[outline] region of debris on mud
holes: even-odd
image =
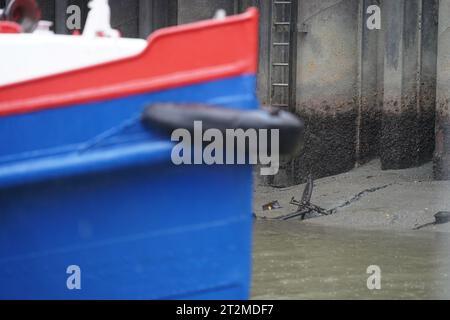
[[[448,223],[450,222],[450,212],[445,211],[441,211],[434,215],[435,221],[430,223],[427,223],[416,227],[412,230],[419,230],[426,227],[443,224]]]
[[[289,203],[298,207],[296,212],[287,215],[281,216],[276,218],[276,220],[284,220],[284,221],[299,217],[303,220],[325,215],[330,215],[334,213],[334,210],[327,210],[311,203],[311,199],[314,187],[314,183],[312,175],[308,175],[308,180],[303,193],[302,197],[300,201],[296,200],[294,196]]]
[[[280,209],[282,209],[282,207],[279,202],[280,201],[275,201],[271,202],[262,206],[263,211],[270,211]]]

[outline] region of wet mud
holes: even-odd
[[[357,115],[355,111],[339,112],[333,114],[330,112],[314,112],[302,107],[298,114],[305,122],[306,126],[305,143],[305,147],[300,156],[294,159],[283,159],[281,166],[281,173],[277,176],[273,177],[269,184],[278,187],[283,187],[297,184],[305,182],[308,175],[312,174],[313,178],[316,179],[341,173],[351,170],[354,166],[356,161],[356,127]],[[323,105],[322,110],[332,110],[332,107],[328,105]]]
[[[360,115],[359,128],[359,144],[357,152],[357,160],[359,164],[364,164],[368,162],[378,156],[380,148],[381,128],[381,124],[382,114],[380,108],[376,105],[367,105],[363,103],[363,107],[365,111]]]
[[[437,180],[450,180],[450,157],[449,153],[450,149],[450,117],[446,111],[449,103],[448,99],[438,102],[438,109],[436,125],[436,140],[434,157],[433,161],[434,169],[434,178]]]
[[[400,110],[405,110],[407,111],[396,112],[384,111],[382,117],[381,141],[380,156],[383,170],[387,170],[404,169],[419,166],[431,160],[433,156],[435,141],[435,115],[434,110],[423,110],[419,113],[411,107],[399,107]],[[396,109],[396,102],[388,102],[389,105]]]
[[[393,170],[410,168],[420,166],[432,160],[435,148],[435,94],[430,90],[423,89],[419,98],[413,93],[408,96],[404,96],[401,101],[393,100],[385,100],[382,108],[377,104],[362,100],[360,109],[355,99],[347,102],[325,101],[320,102],[314,101],[305,103],[297,107],[297,114],[305,121],[306,127],[305,148],[299,157],[281,159],[280,172],[277,176],[264,178],[263,185],[268,185],[276,187],[285,187],[304,183],[308,175],[312,174],[314,179],[341,174],[352,169],[358,164],[362,165],[376,158],[380,157],[382,170]],[[446,157],[445,152],[439,152],[435,158],[436,176],[440,179],[450,179],[450,157]],[[450,134],[450,130],[442,126],[440,135],[444,144]],[[450,146],[442,146],[446,150],[450,150]],[[416,100],[420,99],[419,105]]]

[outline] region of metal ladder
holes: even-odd
[[[290,65],[290,29],[292,28],[291,19],[291,9],[292,1],[287,1],[272,0],[271,17],[271,45],[269,57],[270,71],[269,79],[270,85],[270,102],[271,106],[283,108],[289,108],[289,96],[291,88],[291,84],[289,83]],[[284,16],[283,21],[279,21],[280,15]]]

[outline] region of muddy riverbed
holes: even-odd
[[[417,168],[402,170],[381,171],[379,160],[374,160],[366,165],[355,169],[347,173],[331,177],[320,179],[314,182],[314,189],[311,202],[326,209],[337,209],[334,215],[303,221],[309,225],[344,227],[354,229],[390,230],[397,231],[407,231],[434,221],[434,215],[440,211],[450,211],[450,181],[434,181],[432,177],[432,162]],[[262,186],[256,187],[254,199],[254,212],[258,219],[273,219],[296,211],[296,207],[289,204],[292,197],[300,200],[305,184],[286,188],[273,188]],[[421,230],[450,232],[450,224],[435,226],[431,225]],[[263,205],[273,201],[278,201],[282,208],[270,211],[263,211]]]
[[[297,210],[295,206],[288,204],[293,196],[300,200],[304,185],[281,189],[265,187],[256,187],[254,206],[255,219],[254,238],[254,249],[253,298],[258,299],[450,299],[450,224],[430,225],[419,230],[412,229],[434,221],[434,215],[439,211],[450,211],[450,182],[432,180],[432,164],[407,170],[381,171],[379,161],[374,161],[348,173],[315,181],[315,188],[311,202],[326,209],[337,208],[333,215],[306,220],[294,219],[287,221],[272,220]],[[367,283],[369,266],[378,266],[381,271],[381,290],[368,290]],[[282,208],[265,212],[261,206],[272,201],[278,201]]]

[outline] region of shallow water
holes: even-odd
[[[450,234],[423,231],[405,232],[364,231],[324,227],[311,226],[298,221],[282,222],[258,221],[255,225],[254,235],[253,282],[253,299],[450,299]],[[367,280],[370,275],[365,272],[370,265],[380,266],[381,272],[381,290],[368,290]]]

